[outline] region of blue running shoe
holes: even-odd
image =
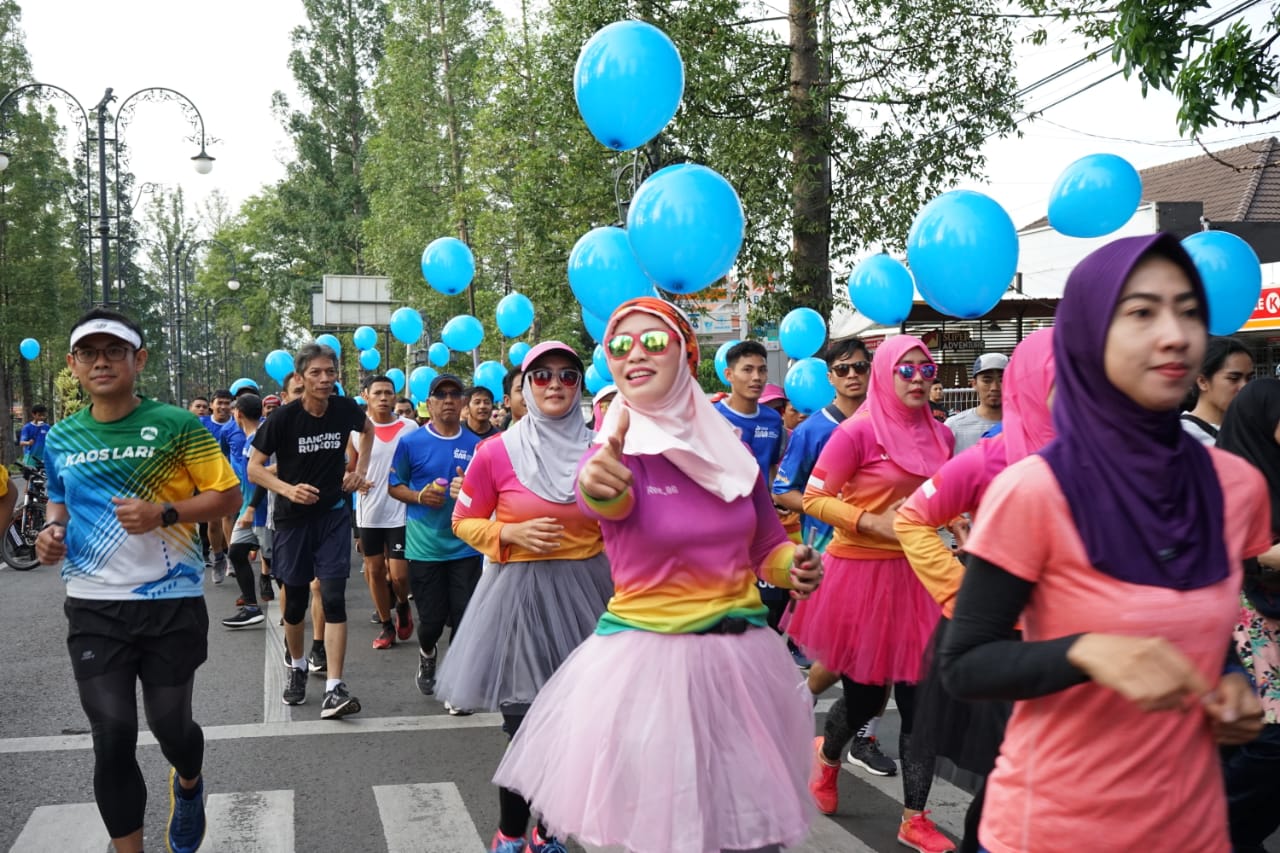
[[[536,826],[531,834],[531,838],[526,849],[526,853],[568,853],[567,848],[558,840],[554,838],[543,838]]]
[[[490,853],[524,853],[526,844],[524,837],[516,837],[514,838],[503,835],[499,830],[493,838],[490,848]]]
[[[170,853],[196,853],[201,845],[206,829],[206,821],[203,794],[203,778],[197,784],[195,796],[189,799],[179,794],[179,783],[176,770],[171,767],[169,776],[170,798],[170,809],[167,839],[167,848]]]

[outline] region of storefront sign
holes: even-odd
[[[1280,287],[1266,287],[1261,291],[1259,299],[1254,311],[1247,322],[1242,326],[1240,331],[1255,331],[1280,329]]]

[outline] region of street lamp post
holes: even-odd
[[[204,353],[206,383],[212,392],[213,387],[210,362],[210,350],[207,345],[214,335],[213,324],[217,316],[217,309],[222,303],[233,302],[241,309],[241,332],[248,333],[252,329],[243,301],[237,296],[232,295],[213,300],[206,300],[202,302],[202,307],[206,339]],[[222,387],[226,387],[227,367],[227,347],[225,340],[221,343],[221,373]]]
[[[186,243],[185,239],[179,241],[176,254],[174,282],[174,314],[173,319],[177,378],[176,385],[177,401],[180,406],[184,401],[184,368],[185,346],[184,320],[186,315],[186,285],[190,280],[190,268],[193,254],[199,248],[205,246],[216,246],[227,254],[231,267],[231,277],[227,282],[227,288],[234,293],[240,288],[239,271],[234,250],[224,242],[211,238],[207,238]]]
[[[110,249],[111,231],[111,210],[108,204],[107,157],[107,131],[108,105],[117,99],[109,86],[95,108],[97,135],[93,136],[87,113],[81,103],[66,90],[54,85],[36,82],[15,88],[0,99],[0,142],[5,136],[4,121],[6,110],[24,93],[48,93],[75,106],[85,129],[84,148],[86,212],[92,219],[92,186],[90,182],[91,165],[89,153],[95,141],[98,161],[98,199],[97,230],[101,256],[102,304],[110,305],[112,284]],[[178,102],[187,114],[193,128],[198,131],[200,150],[191,159],[198,174],[209,174],[215,158],[206,152],[206,135],[202,116],[189,98],[176,90],[164,87],[149,87],[134,92],[123,100],[113,119],[111,142],[115,147],[115,185],[116,195],[115,214],[118,221],[121,217],[119,188],[120,158],[119,142],[122,116],[127,121],[135,102],[172,100]],[[8,167],[15,155],[0,149],[0,172]]]

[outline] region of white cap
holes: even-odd
[[[1002,371],[1007,368],[1009,361],[1008,356],[998,353],[986,353],[979,356],[974,363],[972,372],[974,376],[980,373],[991,370],[998,370]]]
[[[102,334],[110,335],[130,344],[136,349],[141,348],[142,342],[141,337],[134,330],[117,320],[105,318],[97,318],[85,322],[73,329],[70,338],[70,347],[74,348],[80,340],[91,335]]]

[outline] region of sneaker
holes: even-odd
[[[423,695],[429,696],[434,693],[436,670],[436,656],[434,652],[430,658],[419,654],[419,665],[415,679],[418,688]]]
[[[378,612],[376,610],[371,613],[370,620],[370,624],[374,624],[381,625],[383,621]]]
[[[526,849],[526,853],[567,853],[567,848],[558,840],[553,837],[549,838],[543,838],[536,826],[532,832]]]
[[[956,849],[955,845],[940,832],[934,822],[927,818],[928,810],[913,816],[909,819],[901,822],[897,838],[899,844],[923,853],[948,853]]]
[[[814,758],[808,787],[818,809],[824,814],[834,814],[838,805],[838,779],[840,766],[828,764],[822,755],[821,749],[824,739],[821,735],[814,739]]]
[[[793,661],[798,668],[804,670],[809,670],[812,665],[812,661],[806,657],[804,653],[799,648],[793,647],[790,650]]]
[[[274,600],[274,589],[270,575],[260,575],[259,586],[259,598],[264,602],[268,602]]]
[[[303,670],[295,668],[290,663],[286,677],[286,683],[283,693],[283,703],[289,705],[300,705],[305,704],[307,680],[307,673]]]
[[[195,796],[189,799],[180,794],[178,777],[175,769],[170,768],[170,810],[167,836],[168,850],[174,853],[195,853],[201,845],[205,833],[206,825],[202,777],[197,783]]]
[[[395,644],[396,636],[396,632],[390,623],[385,623],[377,637],[372,641],[372,648],[381,650],[390,648]]]
[[[336,719],[357,713],[362,709],[358,699],[350,695],[346,685],[340,682],[331,690],[326,692],[322,705],[321,714],[321,719]]]
[[[894,776],[897,772],[897,767],[895,761],[882,753],[878,745],[877,739],[873,737],[855,737],[848,751],[847,760],[852,764],[873,775],[880,776]]]
[[[307,659],[308,668],[311,673],[322,673],[327,672],[327,655],[323,645],[312,649]]]
[[[473,715],[473,711],[453,706],[450,702],[444,702],[444,708],[450,716],[460,717]]]
[[[242,606],[235,616],[222,620],[223,627],[235,629],[248,627],[261,624],[265,621],[265,617],[260,608],[252,606]]]
[[[213,584],[222,584],[227,574],[227,559],[225,555],[214,559],[213,563],[212,572]]]
[[[491,853],[524,853],[526,847],[526,843],[524,837],[511,837],[504,835],[499,831],[496,832],[489,849]]]
[[[402,642],[410,639],[413,633],[414,625],[412,609],[408,602],[396,605],[396,632],[398,637]]]

